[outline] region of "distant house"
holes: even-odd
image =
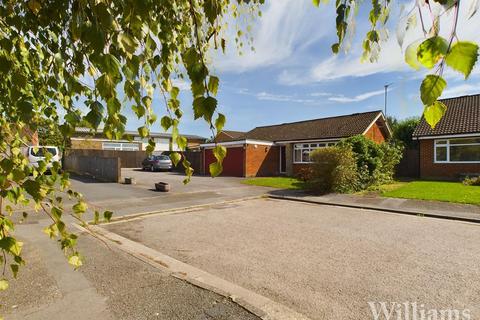
[[[71,139],[71,149],[75,150],[82,149],[105,150],[132,151],[145,151],[148,144],[148,138],[144,138],[140,137],[139,133],[135,131],[126,131],[123,139],[117,140],[111,140],[105,137],[100,128],[97,132],[92,133],[90,129],[86,128],[77,128],[75,133]],[[152,133],[149,135],[154,139],[156,144],[155,148],[155,152],[169,151],[171,139],[171,135],[167,133]],[[194,135],[183,135],[188,140],[188,148],[198,148],[200,144],[205,142],[207,140],[202,137]],[[176,144],[172,144],[173,151],[178,151]]]
[[[465,96],[441,100],[447,107],[446,113],[433,130],[423,118],[413,133],[413,137],[419,141],[420,155],[419,159],[420,173],[420,177],[425,178],[455,179],[467,175],[480,175],[480,94],[475,95]]]
[[[369,112],[340,116],[258,127],[245,133],[236,135],[226,134],[220,136],[221,139],[217,139],[217,144],[227,147],[227,155],[223,163],[223,175],[230,176],[250,177],[257,176],[294,175],[302,168],[311,164],[310,152],[316,149],[333,145],[343,138],[358,135],[363,135],[372,140],[379,143],[384,141],[392,135],[382,111]],[[212,150],[216,143],[206,143],[201,145],[204,159],[204,172],[208,173],[208,165],[215,161]]]
[[[246,132],[238,131],[224,130],[220,132],[219,132],[216,137],[215,140],[217,142],[229,141],[241,138],[243,136],[247,133]]]

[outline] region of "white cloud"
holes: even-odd
[[[300,52],[308,45],[319,40],[328,34],[328,28],[321,28],[318,24],[322,17],[332,13],[325,9],[321,10],[313,8],[311,0],[277,0],[269,2],[262,7],[262,17],[256,20],[252,28],[253,44],[255,51],[245,48],[243,54],[239,56],[233,40],[228,43],[226,54],[214,54],[214,66],[221,71],[225,71],[239,73],[257,68],[283,63],[294,56],[298,57]],[[235,37],[233,25],[231,26],[227,34],[227,39],[234,39]]]
[[[315,97],[324,97],[331,96],[334,94],[327,92],[313,92],[315,93],[311,93],[310,96]]]
[[[265,100],[283,102],[287,102],[308,103],[313,103],[316,101],[313,99],[305,99],[290,95],[272,94],[273,93],[261,92],[255,95],[258,100]]]
[[[361,44],[359,41],[352,46],[356,49],[347,54],[342,54],[334,56],[328,56],[318,63],[308,66],[304,66],[300,68],[287,68],[279,75],[279,83],[289,85],[299,85],[309,83],[329,81],[348,77],[357,78],[381,73],[410,71],[408,72],[415,72],[404,62],[404,54],[398,44],[394,31],[397,21],[393,21],[396,23],[391,23],[389,39],[382,44],[382,49],[377,63],[361,63]],[[457,29],[457,34],[459,39],[480,42],[480,34],[477,29],[480,24],[480,12],[469,20],[467,18],[469,7],[468,3],[464,2],[461,6],[459,22]],[[453,24],[453,14],[446,14],[442,16],[441,35],[448,38]],[[404,48],[410,43],[423,37],[420,24],[406,35],[404,42]],[[367,20],[358,20],[357,35],[358,40],[364,35],[360,29],[364,30]],[[448,77],[453,76],[459,78],[462,76],[447,72]],[[480,73],[480,68],[476,68],[472,74]],[[395,15],[395,11],[392,11],[392,19]],[[333,26],[327,27],[333,31]]]
[[[365,93],[357,95],[353,97],[347,97],[343,95],[333,96],[328,98],[328,100],[337,102],[341,103],[358,102],[363,101],[375,96],[382,95],[384,94],[384,90],[378,90],[374,91],[366,92]]]
[[[189,86],[191,86],[190,82],[187,81],[183,79],[177,78],[178,79],[173,79],[172,82],[173,86],[175,86],[179,88],[181,90],[188,91],[192,88]]]
[[[472,94],[476,94],[480,92],[480,83],[472,84],[465,83],[465,84],[458,85],[444,90],[442,95],[441,98],[447,98],[465,95]]]

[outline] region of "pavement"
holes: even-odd
[[[318,196],[297,190],[274,190],[267,192],[271,198],[298,201],[317,204],[332,205],[355,208],[377,210],[381,211],[413,215],[419,215],[428,217],[457,220],[462,221],[480,223],[480,206],[436,201],[432,201],[409,199],[387,198],[372,194],[359,195],[351,194],[330,194]]]
[[[69,319],[77,320],[102,319],[110,320],[145,319],[239,320],[260,320],[230,300],[219,295],[170,276],[161,270],[153,267],[112,246],[107,247],[102,243],[88,235],[83,233],[77,249],[86,257],[85,265],[76,271],[70,267],[57,244],[40,231],[45,222],[41,220],[38,224],[20,225],[16,231],[18,237],[24,241],[26,266],[21,269],[17,280],[10,279],[10,288],[6,291],[0,292],[1,307],[0,312],[6,319],[58,320]]]
[[[257,199],[167,215],[152,215],[102,226],[107,230],[268,298],[302,314],[311,319],[369,319],[373,317],[368,302],[416,302],[430,308],[443,309],[448,308],[469,309],[474,320],[480,316],[480,270],[474,266],[480,265],[480,225],[463,222],[385,213],[377,211],[268,199]]]

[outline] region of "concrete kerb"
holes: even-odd
[[[90,226],[86,229],[79,225],[74,224],[79,230],[90,234],[94,233],[94,236],[104,241],[112,243],[121,250],[157,268],[165,271],[177,278],[188,282],[198,287],[211,291],[228,298],[252,313],[264,320],[310,320],[309,318],[287,307],[268,298],[211,274],[161,253],[155,250],[143,245],[106,230],[98,226]]]
[[[368,210],[379,211],[398,214],[408,215],[420,217],[436,218],[438,219],[458,221],[471,223],[480,224],[480,217],[477,219],[451,215],[444,215],[427,212],[413,211],[372,206],[360,204],[346,203],[341,203],[324,201],[312,200],[295,197],[286,196],[270,195],[266,195],[272,199],[283,200],[300,202],[312,204],[333,206],[350,208]]]

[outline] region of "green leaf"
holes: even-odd
[[[73,254],[75,255],[71,255],[68,259],[68,263],[72,265],[76,269],[82,266],[83,264],[81,259],[79,255],[77,254]]]
[[[219,78],[215,76],[210,76],[209,79],[208,85],[208,89],[213,95],[217,95],[219,84]]]
[[[417,53],[417,57],[419,62],[425,67],[430,69],[434,67],[440,59],[444,57],[447,53],[448,47],[448,42],[444,38],[437,36],[428,39],[422,42],[418,48]]]
[[[5,279],[0,279],[0,291],[4,291],[8,289],[9,285],[8,281]]]
[[[223,168],[222,164],[218,162],[214,162],[209,165],[209,170],[212,177],[216,177],[220,175],[222,173],[223,169]]]
[[[314,5],[314,6],[319,7],[320,1],[321,0],[312,0],[312,1]]]
[[[452,46],[450,51],[446,57],[446,62],[451,68],[465,75],[465,79],[467,79],[476,63],[478,58],[478,52],[479,48],[477,44],[472,42],[461,41],[456,43]]]
[[[19,265],[15,264],[11,264],[10,267],[11,267],[12,273],[15,279],[16,278],[17,278],[18,271],[19,269]]]
[[[5,237],[1,239],[0,240],[0,248],[16,256],[20,255],[22,249],[23,243],[16,240],[15,238],[11,237]]]
[[[108,222],[110,222],[113,215],[113,212],[111,211],[104,211],[103,216],[104,216],[104,220]]]
[[[214,155],[217,160],[217,161],[221,163],[225,157],[227,153],[227,149],[224,146],[218,145],[214,147],[213,150],[212,149]]]
[[[172,161],[172,163],[175,165],[173,166],[177,166],[177,165],[181,160],[181,156],[178,152],[174,152],[169,155],[169,156]]]
[[[434,103],[424,108],[424,115],[425,119],[429,125],[433,128],[435,128],[435,127],[444,115],[447,109],[446,105],[438,101],[435,101]]]
[[[211,123],[212,118],[215,111],[217,107],[217,99],[214,98],[210,96],[203,101],[202,106],[202,113],[205,120],[209,123]]]
[[[94,216],[93,224],[98,224],[100,219],[100,213],[96,210],[95,209]]]
[[[223,131],[222,130],[225,124],[226,120],[225,116],[223,114],[219,113],[217,118],[215,122],[215,125],[217,132]]]
[[[124,50],[127,54],[132,55],[134,54],[137,47],[137,43],[135,39],[129,35],[125,33],[120,33],[117,38],[119,47]]]
[[[137,129],[139,133],[139,135],[143,138],[147,137],[149,134],[149,130],[146,126],[142,126]]]
[[[86,203],[82,200],[81,200],[71,208],[73,209],[74,213],[79,214],[85,213],[88,207]]]
[[[187,146],[187,140],[186,138],[182,136],[178,136],[176,140],[178,148],[181,150],[185,150]]]
[[[115,84],[112,78],[108,74],[104,73],[95,82],[96,88],[99,92],[99,93],[103,98],[108,99],[114,96],[115,94]]]
[[[416,70],[419,70],[422,66],[417,57],[417,51],[422,41],[421,39],[414,42],[413,42],[406,48],[405,53],[405,59],[406,63]]]
[[[421,99],[424,105],[432,105],[441,95],[443,91],[447,84],[445,80],[441,77],[437,75],[427,75],[422,82],[420,89]]]
[[[161,124],[162,128],[166,131],[172,126],[172,119],[168,116],[163,116],[161,119]]]

